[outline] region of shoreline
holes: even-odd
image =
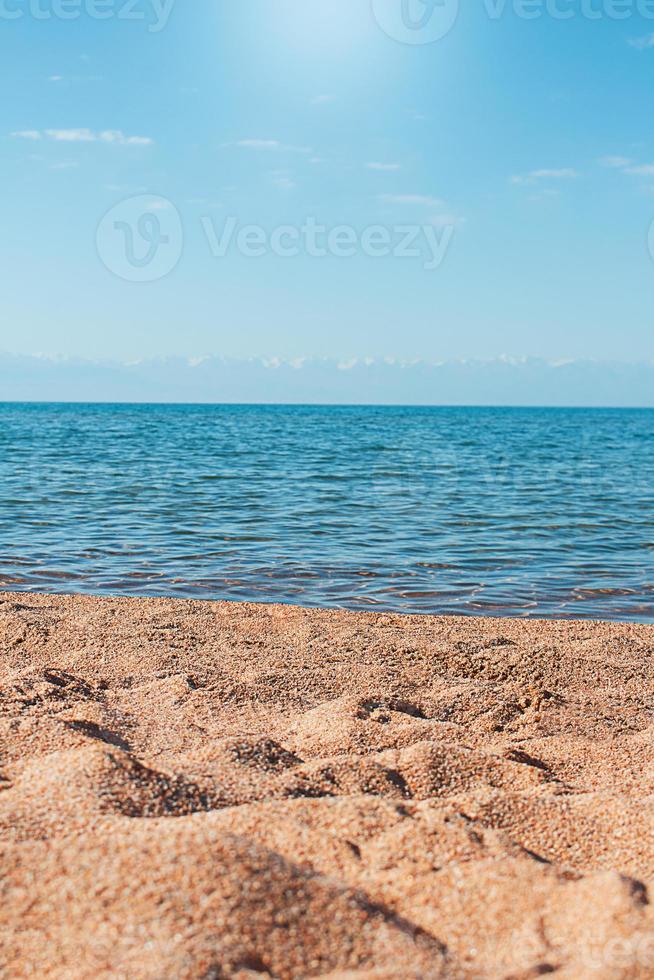
[[[573,624],[597,626],[614,626],[654,628],[654,612],[651,619],[619,618],[604,619],[574,615],[565,616],[557,615],[519,616],[501,612],[431,612],[385,609],[372,605],[368,608],[356,609],[342,606],[317,604],[307,605],[298,602],[273,600],[268,601],[233,598],[220,599],[169,595],[148,595],[125,593],[114,593],[50,591],[13,591],[0,586],[0,610],[6,597],[11,601],[20,600],[21,597],[39,601],[51,599],[65,602],[79,600],[101,603],[177,603],[181,604],[242,607],[251,607],[264,609],[295,610],[299,612],[364,617],[392,617],[404,620],[419,620],[464,622],[473,620],[480,623],[491,622],[523,623],[540,625]]]
[[[241,602],[0,592],[0,878],[0,973],[61,978],[310,976],[524,978],[555,971],[562,977],[646,978],[654,973],[654,883],[654,625],[628,622],[361,612]]]

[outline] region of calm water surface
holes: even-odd
[[[626,619],[654,622],[654,411],[374,408],[0,405],[0,585],[3,589],[220,598],[401,611]]]

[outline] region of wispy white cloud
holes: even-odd
[[[121,145],[145,146],[150,145],[154,142],[151,138],[140,136],[126,136],[121,130],[108,130],[97,132],[85,128],[77,129],[48,129],[43,132],[32,130],[12,132],[10,137],[33,140],[38,140],[45,138],[58,142],[75,143],[82,142],[87,143],[94,142],[111,143]]]
[[[292,177],[288,172],[282,171],[273,171],[270,175],[272,182],[278,189],[282,190],[289,191],[295,188],[296,184]]]
[[[150,145],[154,142],[150,137],[136,136],[126,136],[121,130],[108,130],[97,132],[84,128],[78,129],[49,129],[44,132],[47,137],[58,142],[98,142],[123,145]]]
[[[443,229],[459,227],[465,223],[465,218],[457,215],[450,211],[445,210],[448,206],[444,200],[429,195],[417,194],[384,194],[379,196],[379,200],[385,204],[407,207],[414,207],[421,211],[425,212],[421,219],[423,223],[437,229]]]
[[[555,198],[560,196],[560,191],[561,190],[549,187],[541,187],[529,196],[529,200],[534,201],[541,201],[547,199]]]
[[[640,164],[625,156],[616,155],[600,158],[599,162],[602,166],[619,170],[625,175],[643,177],[650,177],[654,176],[654,164],[650,163]]]
[[[240,148],[251,149],[257,151],[268,151],[289,152],[305,154],[310,154],[314,151],[309,147],[289,145],[275,139],[248,138],[237,141],[235,145]]]
[[[445,203],[440,199],[428,195],[408,194],[383,194],[380,199],[386,204],[409,205],[440,208]]]
[[[398,171],[401,169],[400,164],[396,163],[370,162],[365,165],[367,169],[383,172],[389,172]]]
[[[314,97],[310,102],[314,105],[321,105],[333,103],[335,100],[335,96],[328,94],[322,94]]]
[[[154,144],[154,140],[150,137],[138,136],[124,136],[120,131],[112,132],[110,131],[100,134],[100,139],[107,142],[117,142],[122,145],[149,146]]]
[[[632,163],[632,159],[618,155],[614,155],[612,156],[607,156],[600,158],[599,163],[605,167],[615,169],[623,169],[630,166]]]
[[[635,165],[624,168],[624,173],[629,175],[649,177],[654,177],[654,164],[642,164],[640,165]]]
[[[260,150],[277,150],[281,148],[281,144],[278,140],[255,139],[243,139],[236,142],[237,147]]]
[[[80,129],[58,130],[49,129],[44,132],[47,137],[58,142],[93,142],[99,137],[89,129]]]
[[[427,223],[436,228],[458,227],[464,224],[466,219],[460,216],[450,213],[444,213],[433,216]]]
[[[222,202],[214,200],[210,198],[200,197],[192,197],[185,200],[186,204],[193,207],[199,207],[217,210],[224,208],[224,204]]]
[[[511,182],[519,185],[533,183],[542,180],[561,180],[578,178],[580,174],[572,168],[540,168],[532,171],[524,175],[515,175],[511,177]]]
[[[638,50],[645,50],[650,48],[654,48],[654,32],[649,34],[629,39],[628,44],[632,47]]]
[[[147,210],[152,211],[164,211],[169,210],[173,207],[171,203],[162,199],[157,199],[152,201],[146,202],[146,206]]]
[[[147,187],[124,184],[104,184],[104,190],[114,193],[122,193],[135,196],[147,193]]]
[[[53,75],[48,78],[48,81],[56,83],[57,82],[59,82],[63,80],[63,76],[59,75]]]
[[[563,168],[559,169],[543,169],[532,172],[532,176],[538,179],[569,179],[579,177],[579,173],[573,169],[569,168]]]

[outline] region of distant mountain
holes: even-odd
[[[451,361],[437,364],[386,359],[349,360],[301,359],[291,362],[275,359],[165,358],[126,363],[69,358],[0,354],[0,401],[186,402],[217,403],[342,403],[351,404],[629,406],[654,406],[654,363],[626,363],[583,360],[561,362],[503,357],[491,360]]]

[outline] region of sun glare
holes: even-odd
[[[369,3],[363,0],[299,0],[279,0],[270,6],[270,22],[276,40],[301,50],[339,54],[348,49],[361,46],[368,32],[372,30],[372,17]]]

